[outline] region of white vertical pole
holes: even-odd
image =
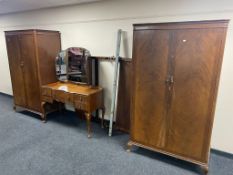
[[[112,96],[111,109],[110,117],[109,130],[109,136],[112,136],[113,116],[114,118],[116,110],[117,96],[118,87],[119,73],[119,67],[120,69],[119,61],[120,49],[121,39],[122,31],[123,30],[119,29],[117,35],[117,40],[116,55],[115,62],[114,73],[113,90]]]

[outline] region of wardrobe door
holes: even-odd
[[[17,35],[6,35],[6,41],[8,56],[9,65],[11,77],[12,87],[13,88],[14,104],[22,107],[26,107],[26,103],[25,90],[23,74],[22,63],[23,63],[20,56],[20,49]]]
[[[173,70],[174,80],[171,107],[169,111],[169,131],[167,148],[170,152],[196,160],[196,161],[207,162],[210,138],[213,119],[213,113],[215,101],[216,88],[218,80],[222,53],[219,52],[224,41],[225,29],[217,28],[208,29],[209,28],[197,29],[174,30],[174,44],[173,42],[174,49]]]
[[[55,59],[57,55],[61,50],[61,45],[60,36],[59,32],[37,32],[37,39],[38,57],[39,69],[38,73],[40,74],[40,80],[41,85],[45,85],[51,83],[57,82],[56,72],[55,67]]]
[[[131,140],[143,144],[157,148],[163,147],[165,143],[166,127],[167,122],[166,117],[166,85],[165,83],[167,72],[169,41],[169,32],[160,30],[138,30],[134,31],[134,35],[133,68],[132,101],[131,116],[132,114],[131,127]]]
[[[34,38],[32,34],[24,34],[20,35],[20,40],[21,54],[23,61],[24,78],[25,82],[26,93],[27,103],[27,107],[32,110],[38,111],[39,112],[41,111],[40,100],[40,88],[38,79],[38,75],[36,58],[35,51]]]

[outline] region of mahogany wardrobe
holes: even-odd
[[[211,133],[213,124],[215,107],[221,67],[225,42],[228,20],[216,20],[214,21],[205,21],[147,24],[138,24],[134,25],[133,49],[132,86],[130,142],[128,142],[129,152],[133,144],[134,145],[152,150],[187,161],[200,165],[207,174],[208,167]]]
[[[28,30],[6,31],[5,33],[8,56],[12,85],[14,101],[14,108],[19,107],[27,110],[41,115],[42,110],[41,105],[41,86],[50,83],[57,81],[55,69],[55,59],[57,55],[61,49],[60,32],[56,31],[40,30]]]

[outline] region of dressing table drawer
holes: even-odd
[[[47,96],[43,95],[42,97],[42,101],[46,102],[51,103],[53,102],[53,98],[51,96]]]
[[[70,94],[64,91],[59,90],[55,90],[54,92],[53,90],[53,96],[54,100],[60,102],[65,103],[70,102],[71,98],[70,99]]]
[[[41,92],[42,90],[42,96],[45,96],[52,97],[52,89],[48,88],[44,88],[46,87],[42,88]]]
[[[87,102],[87,97],[84,95],[77,95],[77,93],[74,97],[74,101],[76,102],[85,103]]]
[[[75,104],[75,108],[79,110],[87,111],[87,104],[81,103],[76,101]]]

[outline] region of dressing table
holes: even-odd
[[[73,105],[76,110],[80,110],[84,112],[87,122],[87,126],[88,138],[92,137],[91,136],[91,114],[97,110],[97,109],[101,109],[102,111],[102,117],[101,124],[103,128],[103,122],[105,110],[103,98],[103,90],[101,87],[95,86],[78,85],[73,83],[67,82],[55,82],[57,83],[53,83],[46,85],[42,86],[41,93],[42,91],[42,100],[41,104],[42,110],[42,114],[41,116],[43,121],[46,122],[46,114],[47,116],[48,112],[46,109],[46,105],[47,103],[52,104],[58,102],[61,104],[68,104]]]

